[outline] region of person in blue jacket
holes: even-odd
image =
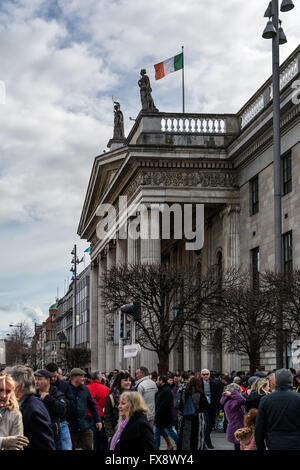
[[[29,443],[26,449],[30,451],[55,450],[55,446],[51,420],[48,412],[45,406],[41,400],[35,396],[35,378],[31,368],[21,365],[16,365],[7,372],[12,376],[16,383],[15,394],[19,402],[20,410],[22,414],[24,430],[24,435],[29,439]]]

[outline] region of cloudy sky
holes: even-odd
[[[129,118],[137,115],[141,108],[137,83],[141,67],[146,69],[151,79],[155,105],[162,111],[181,112],[181,72],[176,72],[155,83],[153,65],[180,52],[183,44],[185,49],[186,112],[236,113],[271,74],[271,42],[261,38],[266,21],[263,16],[268,0],[225,0],[190,0],[186,2],[179,0],[17,0],[0,0],[0,90],[5,84],[6,102],[0,105],[0,244],[1,248],[0,297],[0,337],[9,330],[8,323],[41,321],[47,317],[49,307],[55,300],[58,291],[62,297],[69,277],[72,246],[77,243],[80,257],[88,245],[76,235],[82,207],[94,158],[103,151],[112,135],[113,114],[112,96],[121,102],[127,134],[132,124]],[[289,42],[281,48],[281,62],[299,45],[299,5],[292,12],[282,14],[283,24]]]

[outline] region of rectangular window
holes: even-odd
[[[251,260],[252,278],[253,288],[257,288],[259,285],[259,247],[257,247],[251,250]]]
[[[250,211],[251,215],[252,215],[256,214],[259,210],[259,199],[258,180],[258,175],[250,181]]]
[[[293,254],[292,235],[292,231],[283,234],[283,264],[284,272],[292,271],[293,267]]]
[[[282,183],[283,195],[285,195],[292,191],[292,168],[291,155],[291,151],[290,151],[282,157],[282,176],[283,180]]]

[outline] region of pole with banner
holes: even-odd
[[[121,312],[125,315],[126,314],[132,316],[131,327],[131,347],[135,346],[136,334],[136,321],[141,321],[141,305],[139,301],[134,301],[133,303],[124,305],[120,308]],[[135,358],[130,355],[128,356],[124,354],[125,357],[130,357],[131,359],[131,373],[132,377],[134,377],[135,369],[135,363],[134,359]],[[140,348],[138,352],[137,350],[135,356],[139,351],[140,353]]]
[[[131,323],[131,343],[134,344],[135,344],[136,336],[136,323],[134,319]],[[132,357],[130,362],[131,362],[131,375],[134,379],[134,377],[136,366],[136,362],[135,357]]]
[[[119,366],[121,371],[124,367],[124,341],[126,340],[127,336],[127,335],[126,314],[119,310]]]
[[[155,74],[155,79],[158,80],[173,72],[179,71],[181,68],[182,72],[182,112],[185,113],[185,100],[184,67],[184,46],[182,46],[182,52],[172,57],[158,63],[154,64]]]

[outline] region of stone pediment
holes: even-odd
[[[117,169],[111,170],[107,169],[108,168],[102,168],[99,174],[99,179],[95,186],[95,191],[94,189],[93,195],[90,201],[89,212],[88,210],[87,217],[87,221],[89,218],[93,213],[96,209],[98,205],[102,195],[105,193],[109,186],[117,171]]]
[[[78,229],[78,233],[81,234],[86,227],[94,213],[102,197],[110,186],[112,181],[121,165],[124,155],[122,153],[119,158],[112,161],[113,160],[102,161],[106,157],[101,156],[101,159],[96,158],[92,172],[84,204],[80,223]]]

